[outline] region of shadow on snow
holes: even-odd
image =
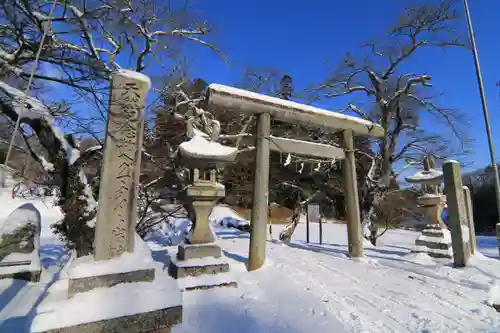
[[[37,313],[37,307],[47,296],[49,288],[59,279],[62,269],[69,259],[69,251],[62,245],[47,244],[40,247],[40,256],[42,267],[43,267],[40,282],[36,283],[30,283],[20,280],[12,280],[12,284],[0,294],[0,310],[6,310],[7,306],[17,298],[15,297],[22,297],[20,307],[29,309],[21,314],[16,313],[0,323],[0,332],[29,332],[32,321]],[[36,293],[41,290],[44,291],[32,298],[24,297],[31,293]],[[48,269],[58,266],[56,272],[51,275]],[[44,281],[48,277],[48,281]]]

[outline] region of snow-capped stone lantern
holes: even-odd
[[[196,215],[196,221],[193,221],[194,228],[191,239],[191,244],[201,244],[215,241],[215,236],[209,227],[208,219],[211,212],[217,201],[225,196],[225,188],[223,184],[218,183],[216,177],[217,169],[222,169],[227,164],[233,162],[237,154],[237,149],[232,147],[225,146],[217,142],[219,132],[217,129],[218,123],[214,120],[210,127],[211,131],[210,136],[207,134],[196,129],[192,124],[191,118],[187,125],[187,134],[190,140],[180,144],[178,153],[181,164],[191,170],[191,178],[192,184],[188,186],[186,195],[193,201],[194,208]],[[205,179],[199,176],[204,176],[207,172],[211,173],[209,179]]]
[[[238,152],[236,148],[225,146],[217,142],[220,126],[216,120],[204,119],[200,123],[208,134],[196,129],[196,118],[192,117],[187,122],[187,135],[191,139],[179,145],[178,156],[181,164],[191,170],[191,183],[186,190],[186,196],[191,199],[195,214],[195,219],[189,242],[190,244],[180,244],[176,258],[171,258],[169,273],[173,278],[178,279],[183,291],[225,286],[236,286],[236,282],[228,278],[227,274],[217,274],[229,272],[229,265],[222,257],[221,248],[215,243],[216,239],[215,233],[209,222],[209,216],[219,200],[225,196],[225,186],[217,181],[217,170],[234,161]],[[207,274],[216,274],[210,280],[182,279],[187,276],[196,277]],[[210,175],[208,180],[203,177],[208,171]]]
[[[425,252],[434,257],[443,258],[452,258],[451,239],[451,234],[441,218],[446,201],[446,197],[442,193],[441,184],[443,181],[443,172],[435,169],[435,165],[432,157],[428,156],[423,159],[424,170],[420,171],[413,175],[405,178],[408,183],[416,184],[420,184],[426,193],[417,198],[417,202],[425,211],[428,223],[420,235],[415,242],[416,246],[412,252]]]

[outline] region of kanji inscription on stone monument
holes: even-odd
[[[137,197],[136,192],[139,179],[141,160],[144,122],[143,114],[146,96],[151,84],[147,76],[131,71],[121,70],[112,74],[112,81],[109,111],[106,133],[104,156],[99,195],[99,207],[97,216],[95,246],[95,260],[102,260],[110,259],[127,251],[133,251],[136,216]]]

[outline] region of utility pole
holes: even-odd
[[[498,217],[500,220],[500,183],[497,164],[495,156],[494,148],[491,131],[489,117],[483,83],[479,62],[477,49],[475,41],[469,9],[467,0],[464,0],[464,5],[468,28],[469,36],[471,44],[475,65],[477,78],[480,94],[482,105],[485,124],[488,141],[492,167],[493,167],[495,187],[497,205]],[[499,253],[500,251],[500,222],[497,220],[496,228],[497,238],[499,242]]]

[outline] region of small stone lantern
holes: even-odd
[[[424,170],[405,178],[407,182],[415,184],[420,184],[426,193],[417,198],[417,202],[425,211],[428,222],[421,235],[417,238],[413,252],[427,252],[431,257],[442,258],[452,258],[451,236],[449,231],[441,217],[446,201],[446,197],[442,194],[441,185],[443,178],[443,172],[438,170],[434,169],[433,160],[429,157],[424,158]]]
[[[212,140],[206,134],[199,132],[193,134],[189,141],[182,143],[179,147],[179,157],[182,165],[192,170],[191,175],[191,183],[186,190],[186,195],[192,202],[195,213],[195,219],[191,236],[190,244],[180,244],[176,258],[171,258],[169,273],[173,278],[178,279],[182,290],[186,291],[224,286],[236,286],[236,282],[223,273],[229,273],[229,264],[222,259],[221,248],[215,243],[216,236],[209,222],[209,217],[213,209],[219,200],[225,196],[225,189],[223,184],[217,182],[216,175],[217,169],[221,169],[228,163],[233,162],[237,154],[237,148],[224,146]],[[196,278],[203,275],[214,275],[209,279],[198,280],[194,279],[181,279],[188,276]],[[208,171],[210,175],[208,179],[202,179],[201,175],[205,175]]]

